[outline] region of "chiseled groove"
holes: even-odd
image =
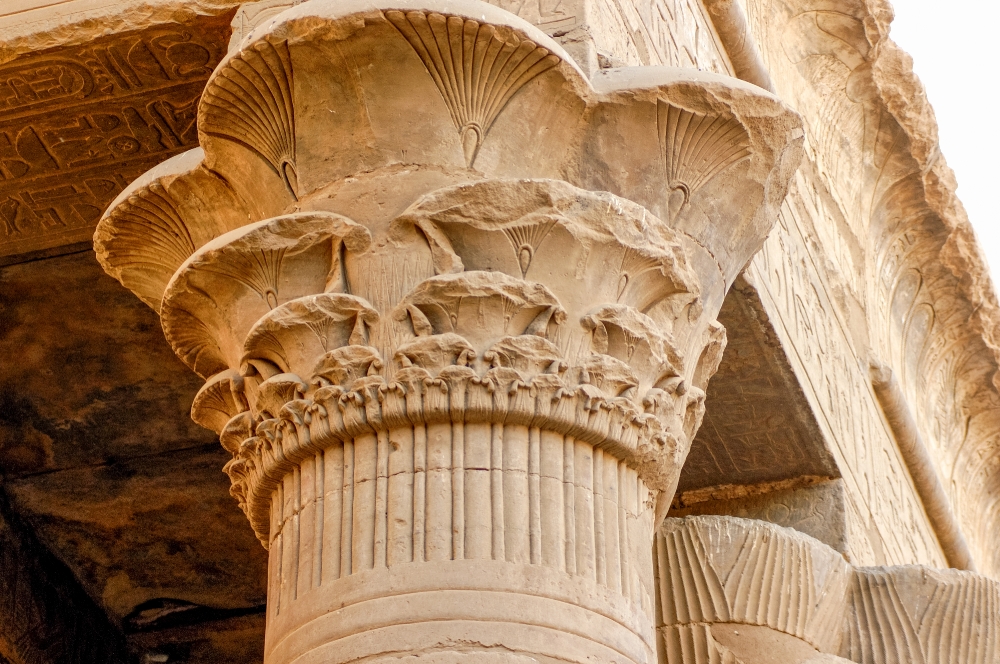
[[[354,441],[344,443],[343,495],[341,525],[341,577],[349,576],[353,570],[353,525],[354,503],[354,454],[355,450]]]
[[[851,624],[851,650],[848,657],[864,664],[926,664],[913,625],[904,603],[900,600],[892,578],[882,573],[857,570],[855,574],[855,590],[854,595],[855,619]]]
[[[540,431],[538,427],[530,427],[528,431],[529,435],[528,442],[528,489],[529,511],[529,559],[532,564],[541,564],[541,517],[540,490]]]
[[[323,572],[325,497],[326,492],[325,473],[325,450],[319,450],[314,458],[315,471],[314,480],[314,499],[315,503],[314,514],[314,547],[313,556],[312,587],[318,587],[322,585]]]
[[[574,484],[575,476],[574,461],[575,453],[573,439],[564,436],[562,445],[563,453],[563,492],[565,547],[565,569],[568,574],[577,574],[576,559],[576,530],[575,507],[575,491]]]
[[[490,426],[491,446],[491,471],[490,475],[492,531],[492,556],[494,560],[506,560],[505,547],[504,515],[503,468],[503,425],[492,422]]]
[[[629,555],[628,515],[637,508],[639,483],[629,481],[630,470],[624,463],[584,442],[557,433],[550,439],[524,425],[481,424],[437,424],[438,463],[434,468],[446,501],[425,515],[420,512],[431,498],[419,480],[428,467],[425,427],[392,429],[378,434],[366,434],[308,457],[275,486],[271,508],[272,562],[279,570],[273,610],[276,615],[309,589],[364,570],[414,561],[458,559],[463,552],[454,542],[459,531],[449,521],[466,516],[456,509],[456,468],[486,474],[484,483],[464,482],[467,505],[472,491],[487,499],[481,516],[486,527],[475,531],[484,539],[482,553],[472,556],[472,548],[466,548],[464,556],[554,567],[599,583],[635,602],[640,595],[639,579],[625,565]],[[540,485],[531,490],[531,478],[541,479],[542,445],[558,458],[562,476],[558,480],[560,501],[541,501]],[[598,578],[595,560],[606,558],[609,551],[620,558],[620,587],[612,583],[614,568],[604,568],[605,578]],[[607,520],[608,511],[618,514],[617,537],[606,532],[598,543],[596,523]],[[549,524],[554,525],[559,546],[558,558],[542,557],[541,543],[551,536]],[[466,469],[466,445],[488,445],[481,461]],[[436,532],[440,542],[424,556],[419,543],[430,532]],[[395,468],[389,454],[408,454],[414,465]],[[510,516],[523,513],[516,530],[510,531]],[[606,481],[613,477],[618,487],[616,500]],[[395,438],[405,429],[413,442]],[[405,532],[389,525],[405,522]],[[399,532],[404,532],[405,542],[398,541]],[[479,434],[470,436],[470,425]],[[536,524],[533,533],[527,522]]]
[[[598,584],[607,586],[606,550],[604,526],[604,519],[605,503],[603,482],[604,478],[603,466],[604,462],[604,453],[602,449],[596,447],[593,451],[592,462],[593,491],[594,543],[595,576]]]
[[[414,470],[413,497],[414,512],[413,525],[413,560],[418,563],[426,560],[425,538],[426,528],[426,504],[427,434],[425,425],[415,425],[413,430],[414,440],[413,462]]]
[[[114,267],[121,270],[132,268],[160,268],[167,279],[193,253],[196,248],[189,229],[181,217],[172,198],[160,184],[153,183],[122,204],[113,214],[113,234],[109,244],[124,244],[128,249],[115,259]],[[131,277],[136,278],[147,284],[156,281],[155,277],[143,276],[143,269]]]
[[[452,423],[450,428],[451,434],[451,462],[452,510],[451,520],[452,524],[451,536],[452,542],[452,559],[461,560],[465,558],[465,466],[464,453],[465,443],[464,436],[465,428],[462,423]],[[453,404],[453,411],[457,406]]]
[[[388,463],[389,449],[388,432],[383,430],[378,432],[376,436],[375,498],[374,504],[373,555],[373,567],[387,567],[388,531]]]

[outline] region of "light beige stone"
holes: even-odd
[[[851,579],[850,567],[840,554],[818,541],[792,530],[758,521],[719,516],[704,517],[668,518],[660,529],[655,546],[660,594],[660,624],[665,660],[669,664],[694,664],[738,661],[744,664],[801,663],[821,652],[836,652],[847,606],[847,592]]]
[[[998,628],[1000,620],[1000,586],[993,580],[967,572],[952,570],[936,570],[918,566],[903,566],[891,568],[858,568],[855,572],[845,641],[840,654],[861,664],[920,662],[928,664],[963,663],[976,664],[996,661],[1000,655]]]
[[[290,9],[250,32],[215,72],[200,103],[201,147],[148,172],[119,197],[99,226],[94,240],[103,266],[157,311],[175,353],[208,381],[194,401],[193,418],[217,431],[234,459],[226,466],[236,496],[270,555],[267,661],[351,661],[410,653],[437,663],[474,653],[552,661],[650,662],[655,657],[653,572],[648,552],[704,409],[704,390],[721,357],[725,331],[715,322],[725,291],[764,238],[800,155],[798,119],[771,95],[730,78],[666,69],[606,71],[589,83],[559,46],[518,18],[485,4],[392,6],[314,1]],[[363,71],[330,63],[366,62]]]
[[[126,307],[75,258],[3,271],[1,339],[18,366],[5,370],[0,432],[5,492],[84,587],[125,630],[141,661],[170,661],[157,645],[201,638],[188,658],[213,660],[221,642],[239,640],[244,661],[264,613],[192,629],[168,627],[174,618],[259,605],[262,570],[216,508],[204,470],[216,461],[182,425],[168,433],[176,403],[222,439],[231,489],[269,555],[268,661],[593,662],[983,662],[996,660],[996,585],[985,577],[931,569],[950,566],[996,575],[996,299],[936,143],[934,120],[905,58],[888,39],[889,7],[880,0],[552,0],[475,4],[196,0],[11,0],[0,12],[0,264],[74,250],[114,197],[96,240],[105,268],[155,310],[176,353],[206,381],[197,394],[147,346],[148,321]],[[0,554],[0,615],[14,614],[14,635],[0,634],[2,656],[36,662],[31,649],[77,624],[72,618],[35,638],[17,607],[52,605],[18,601],[24,584]],[[653,532],[672,499],[673,516],[702,514]],[[735,340],[709,389],[725,341],[720,322]],[[75,375],[51,396],[53,372]],[[146,466],[115,458],[142,449]],[[829,584],[823,570],[839,569],[848,581]]]
[[[796,349],[788,355],[845,480],[852,560],[869,565],[914,563],[968,566],[969,556],[979,571],[996,576],[996,438],[1000,425],[997,419],[996,297],[972,230],[955,194],[955,180],[938,148],[934,116],[908,59],[889,38],[890,9],[888,2],[825,2],[818,0],[748,0],[745,5],[749,30],[778,94],[806,118],[807,154],[773,234],[747,270],[748,281],[756,288],[784,346]],[[885,418],[867,373],[870,360],[891,368],[926,448],[971,556],[955,555],[956,527],[934,527],[927,514],[943,514],[941,501],[926,505],[911,478],[894,432]]]
[[[674,663],[753,664],[851,662],[862,664],[994,662],[1000,654],[997,625],[1000,620],[1000,586],[993,580],[968,572],[916,566],[881,567],[850,567],[836,551],[798,532],[763,522],[722,516],[667,518],[657,536],[658,629],[662,640],[660,662]]]

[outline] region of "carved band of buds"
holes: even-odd
[[[227,467],[237,495],[263,542],[269,541],[271,490],[304,458],[362,435],[448,423],[528,427],[598,447],[630,467],[651,491],[671,491],[681,459],[701,417],[705,386],[684,384],[693,361],[717,363],[721,328],[711,327],[692,343],[677,344],[673,336],[691,337],[691,311],[699,311],[698,286],[679,241],[643,208],[611,196],[582,191],[556,181],[489,181],[445,189],[426,196],[393,222],[390,241],[373,246],[367,229],[341,216],[325,213],[299,213],[244,227],[196,251],[170,282],[161,309],[164,328],[178,355],[209,380],[194,402],[193,418],[217,430],[235,459]],[[486,201],[492,206],[489,216],[466,213]],[[388,265],[405,278],[386,279]]]

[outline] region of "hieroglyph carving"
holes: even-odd
[[[704,410],[704,390],[721,357],[725,333],[715,320],[727,287],[766,234],[798,158],[800,132],[794,115],[772,97],[729,79],[664,70],[637,80],[627,71],[605,73],[595,90],[554,42],[512,15],[476,2],[406,11],[315,0],[286,11],[227,57],[208,84],[199,112],[203,147],[149,172],[115,202],[98,229],[94,243],[104,267],[159,312],[167,339],[181,359],[207,380],[192,406],[193,419],[216,430],[233,459],[226,465],[233,491],[270,556],[267,660],[353,661],[403,651],[443,663],[467,653],[523,653],[540,661],[648,663],[655,658],[653,576],[649,548]],[[667,104],[682,122],[661,136],[657,110]],[[686,187],[683,206],[672,210],[667,183],[672,178]]]
[[[779,338],[798,351],[788,357],[830,443],[846,486],[847,521],[851,561],[858,564],[904,564],[919,560],[943,566],[945,561],[872,390],[867,369],[861,362],[854,340],[836,305],[831,301],[821,273],[808,251],[802,228],[812,221],[798,194],[810,187],[810,180],[801,170],[792,191],[796,193],[783,206],[774,232],[751,263],[747,273],[767,309]]]
[[[833,7],[817,0],[747,0],[746,5],[752,31],[778,90],[806,119],[812,176],[796,197],[805,208],[813,208],[811,238],[804,248],[822,268],[826,295],[855,330],[863,327],[872,358],[892,368],[961,524],[978,568],[994,575],[999,564],[994,540],[1000,513],[996,501],[1000,464],[995,443],[1000,426],[1000,393],[997,388],[996,320],[1000,319],[989,274],[955,193],[955,182],[938,149],[934,116],[907,58],[889,38],[890,10],[879,4],[849,1]],[[906,560],[932,562],[917,549]],[[809,342],[796,340],[793,345],[804,350]]]
[[[106,206],[134,179],[166,157],[197,146],[196,112],[198,99],[206,79],[225,52],[221,41],[227,25],[218,18],[203,18],[187,25],[168,25],[98,40],[51,55],[27,55],[0,66],[0,257],[86,240]]]

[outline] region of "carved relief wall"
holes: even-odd
[[[495,4],[531,22],[559,41],[586,71],[597,67],[655,65],[700,69],[730,75],[732,69],[724,48],[700,0],[493,0],[490,4]]]
[[[801,193],[810,186],[801,169],[779,216],[778,224],[761,252],[754,258],[746,274],[768,311],[824,436],[830,443],[847,488],[846,513],[851,559],[857,564],[899,564],[918,562],[936,565],[946,564],[889,430],[881,414],[869,381],[865,346],[854,338],[808,248],[808,237],[801,227],[810,228],[814,222]]]
[[[135,178],[163,160],[197,144],[196,112],[198,99],[208,77],[225,52],[229,16],[204,17],[190,24],[168,24],[137,32],[119,34],[55,52],[32,52],[0,66],[0,259],[88,240],[105,207]]]
[[[783,315],[788,346],[795,349],[807,377],[815,383],[811,399],[831,423],[840,419],[861,430],[836,435],[859,502],[872,498],[870,517],[854,514],[883,532],[893,529],[899,507],[908,526],[901,542],[884,550],[909,561],[922,561],[933,541],[917,524],[924,519],[905,485],[873,492],[862,488],[898,467],[891,431],[885,428],[867,378],[867,360],[888,364],[897,377],[981,570],[996,573],[998,562],[993,541],[998,513],[995,496],[1000,482],[1000,459],[995,450],[1000,428],[996,375],[996,299],[968,221],[954,193],[954,178],[938,151],[934,117],[906,56],[887,38],[891,9],[883,2],[844,1],[834,6],[813,0],[746,0],[749,23],[779,94],[803,114],[807,130],[807,160],[780,221],[779,232],[750,268],[757,284]],[[792,297],[804,299],[797,315]],[[868,554],[878,555],[877,535]],[[842,443],[852,441],[857,449],[850,453]]]

